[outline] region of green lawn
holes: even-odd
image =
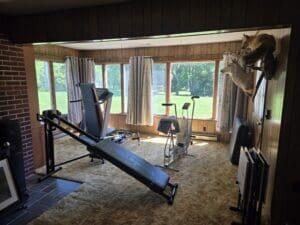
[[[196,118],[207,119],[212,118],[213,98],[214,97],[200,97],[199,99],[195,99],[195,107],[194,118]],[[189,102],[191,103],[190,110],[191,110],[190,113],[192,112],[192,101],[190,96],[178,96],[172,95],[171,98],[170,102],[172,103],[176,103],[177,107],[177,112],[179,117],[181,117],[182,113],[182,111],[181,109],[183,105],[185,102]],[[174,115],[174,107],[171,107],[170,114],[173,115]]]
[[[196,99],[195,118],[201,118],[206,119],[212,117],[212,107],[213,97],[200,97],[200,99]],[[67,114],[68,110],[68,100],[66,92],[56,92],[56,99],[57,109],[61,111],[63,114]],[[160,105],[165,102],[165,95],[155,95],[153,98],[153,114],[165,114],[165,107]],[[41,112],[47,109],[51,109],[50,93],[43,91],[39,91],[38,95],[39,97],[39,106]],[[182,105],[186,102],[191,102],[190,96],[181,96],[171,95],[171,102],[177,104],[178,116],[181,116],[181,109]],[[112,104],[111,113],[121,113],[121,96],[114,96]],[[173,109],[175,108],[171,107],[170,114],[175,114]]]
[[[56,92],[56,101],[57,109],[60,110],[63,114],[67,114],[68,112],[68,101],[67,92]],[[53,108],[51,106],[50,92],[44,91],[39,91],[38,94],[39,100],[39,104],[40,112],[43,112],[41,111],[49,109]]]

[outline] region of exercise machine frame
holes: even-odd
[[[103,160],[106,159],[125,172],[141,182],[152,190],[165,198],[169,204],[173,204],[176,193],[178,188],[178,184],[173,184],[169,182],[170,177],[164,172],[138,156],[117,144],[110,140],[112,138],[103,138],[99,139],[91,135],[68,121],[62,117],[60,112],[56,110],[45,110],[42,115],[37,114],[37,120],[44,123],[46,147],[46,175],[38,180],[43,181],[57,172],[62,169],[62,165],[75,161],[88,156],[96,157]],[[90,153],[55,165],[53,133],[54,129],[58,129],[68,135],[87,147],[87,149]],[[113,151],[122,152],[121,156],[118,158],[114,158],[107,149],[103,151],[99,146],[106,144],[108,149]],[[124,162],[123,154],[127,154],[126,159],[130,159],[137,160],[137,162],[129,166],[127,165],[131,162]],[[147,171],[145,176],[145,171],[136,170],[136,165],[141,167],[145,166]],[[75,132],[69,131],[66,127],[62,126],[62,123],[67,126],[72,128]],[[157,179],[154,175],[157,174]],[[161,184],[161,177],[163,181]]]
[[[192,130],[192,126],[194,118],[195,104],[195,99],[199,99],[199,96],[191,96],[192,102],[192,111],[191,118],[189,118],[189,108],[191,104],[189,102],[185,102],[182,107],[182,125],[185,121],[187,124],[187,130],[182,131],[180,125],[178,121],[177,111],[177,107],[175,103],[163,103],[162,106],[169,107],[174,106],[175,116],[168,117],[166,119],[170,124],[168,130],[162,131],[165,129],[160,129],[160,125],[159,123],[158,131],[162,132],[167,134],[167,138],[166,142],[164,146],[164,158],[162,167],[172,169],[170,170],[178,171],[178,170],[170,167],[172,163],[176,161],[179,157],[184,156],[193,156],[188,153],[188,148],[190,144],[193,144],[192,137],[193,137]],[[178,142],[180,132],[184,132],[182,142]],[[186,117],[184,116],[184,112],[186,112]],[[164,119],[161,119],[160,123],[161,123]],[[175,144],[175,139],[177,140]],[[176,134],[176,138],[175,137]]]
[[[66,128],[60,125],[63,123],[77,132],[89,138],[95,142],[93,143],[98,143],[99,139],[89,134],[80,128],[71,123],[65,119],[60,115],[59,111],[54,112],[53,110],[48,110],[43,112],[43,115],[37,114],[37,120],[44,123],[45,144],[46,170],[46,175],[39,178],[40,182],[48,178],[57,172],[61,170],[63,165],[73,162],[86,157],[91,157],[91,162],[96,156],[90,152],[75,158],[56,164],[55,162],[54,143],[53,131],[57,129],[57,128],[66,134],[70,136],[85,145],[85,143],[82,137],[78,136],[73,132],[70,131]],[[53,122],[53,120],[57,120],[57,123]],[[104,160],[100,158],[103,164]]]

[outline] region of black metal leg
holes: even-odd
[[[232,206],[228,208],[232,211],[237,212],[241,211],[241,206],[240,208],[241,204],[241,194],[239,193],[237,202],[237,206],[235,207]]]
[[[169,187],[171,189],[169,193],[167,194],[164,192],[160,194],[167,199],[169,205],[172,205],[174,201],[174,199],[176,195],[178,187],[178,184],[176,183],[174,184],[168,183],[167,187]]]
[[[52,176],[54,174],[62,169],[62,167],[59,167],[55,169],[48,173],[44,176],[43,176],[38,179],[38,182],[41,182]]]

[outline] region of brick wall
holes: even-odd
[[[26,177],[28,178],[34,172],[33,162],[32,139],[30,120],[29,107],[28,97],[27,92],[26,73],[25,72],[24,57],[22,48],[11,43],[5,36],[0,34],[0,119],[9,119],[18,120],[21,126],[22,139],[23,149],[23,153]]]

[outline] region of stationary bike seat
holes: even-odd
[[[175,133],[175,134],[180,132],[179,124],[178,121],[175,116],[171,116],[169,117],[161,118],[159,122],[157,130],[162,133],[167,134],[170,132]]]

